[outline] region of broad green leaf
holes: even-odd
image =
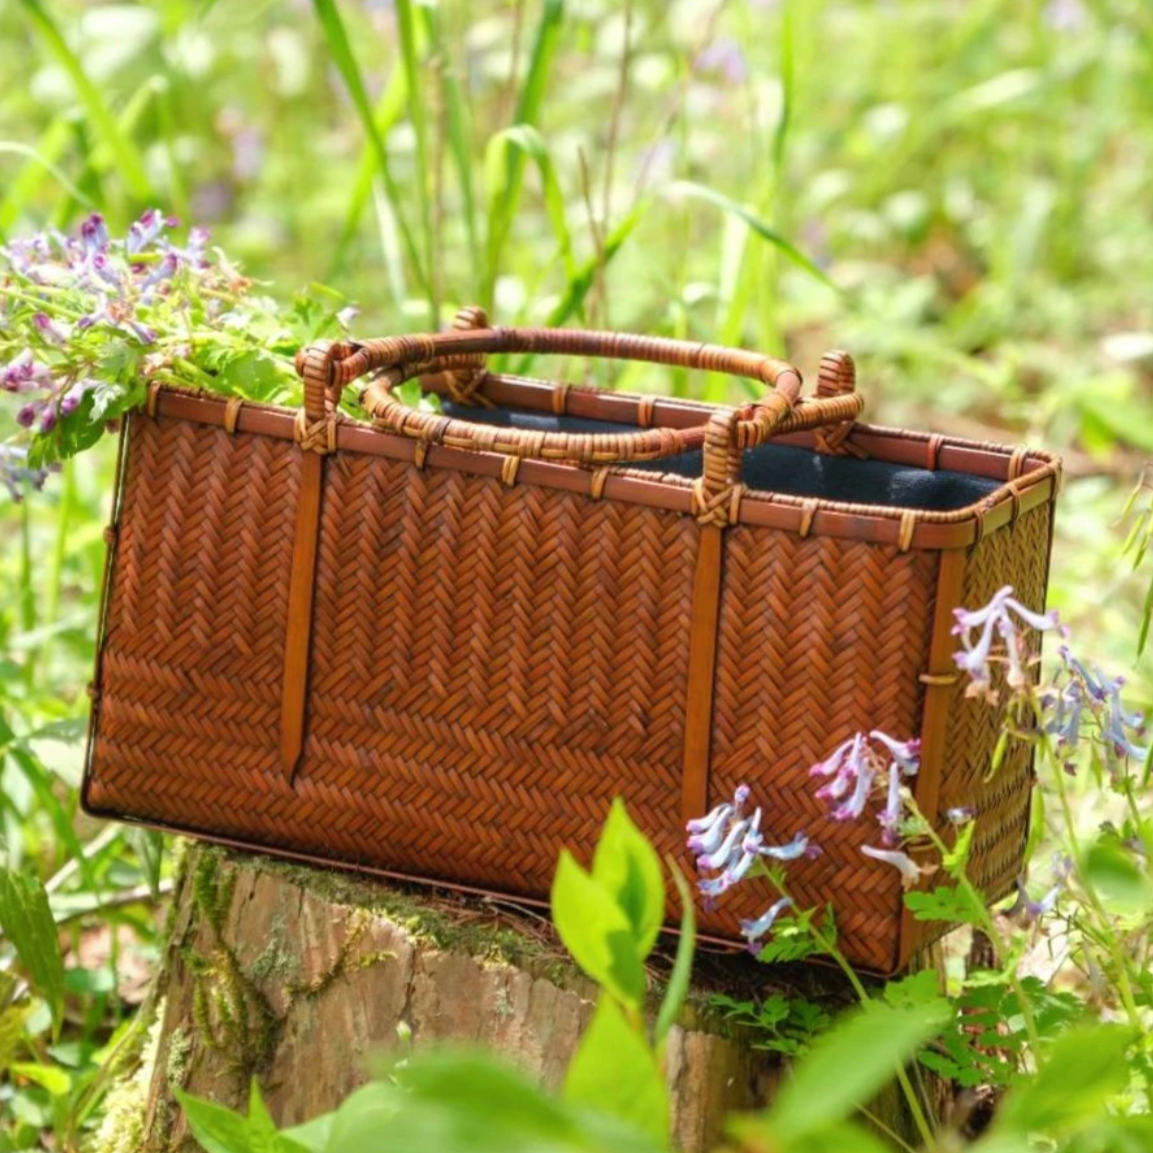
[[[67,1072],[59,1066],[38,1063],[18,1062],[9,1066],[10,1074],[32,1082],[47,1091],[52,1097],[65,1097],[71,1090],[72,1084]]]
[[[899,1068],[915,1056],[917,1050],[939,1033],[949,1016],[948,1006],[930,1005],[893,1006],[875,1003],[866,1010],[854,1011],[842,1018],[831,1032],[818,1040],[784,1085],[766,1120],[781,1141],[791,1141],[841,1120],[866,1103],[892,1079]]]
[[[287,1134],[279,1132],[269,1116],[254,1081],[250,1093],[250,1111],[247,1117],[215,1103],[190,1095],[178,1089],[173,1090],[193,1134],[206,1153],[314,1153],[313,1149],[296,1141]]]
[[[1101,837],[1086,853],[1083,868],[1084,878],[1112,911],[1123,913],[1139,913],[1153,906],[1153,884],[1147,871],[1138,866],[1132,854],[1114,838]]]
[[[252,1153],[248,1139],[248,1128],[244,1117],[223,1106],[197,1098],[175,1089],[174,1094],[183,1111],[186,1120],[193,1135],[207,1153]]]
[[[742,1148],[770,1153],[838,1153],[892,1153],[893,1148],[859,1125],[843,1121],[812,1131],[783,1145],[772,1123],[771,1116],[748,1116],[736,1117],[729,1124],[728,1131],[742,1141]]]
[[[563,1095],[567,1101],[610,1114],[632,1123],[658,1140],[667,1140],[669,1124],[669,1097],[655,1054],[640,1031],[631,1027],[620,1007],[609,996],[601,995],[593,1018],[582,1039],[566,1075]]]
[[[664,922],[665,890],[660,859],[651,844],[637,828],[629,816],[622,800],[617,798],[613,803],[594,854],[592,877],[611,894],[628,919],[642,960],[650,953]]]
[[[682,911],[679,940],[674,964],[654,1028],[654,1039],[657,1046],[661,1045],[675,1021],[688,992],[691,978],[696,937],[695,909],[691,892],[675,861],[670,857],[666,864],[678,890]]]
[[[984,910],[970,895],[967,890],[960,887],[954,888],[939,886],[932,892],[913,891],[905,895],[905,904],[917,921],[943,921],[961,924],[981,924],[984,919]]]
[[[1134,1040],[1133,1030],[1124,1027],[1095,1025],[1070,1031],[1055,1040],[1037,1074],[1022,1079],[1006,1098],[998,1114],[995,1130],[1004,1133],[1059,1135],[1081,1122],[1100,1115],[1108,1099],[1125,1088],[1130,1076],[1125,1054]]]
[[[412,1059],[391,1071],[392,1082],[376,1081],[355,1092],[327,1122],[327,1144],[308,1144],[311,1152],[323,1147],[325,1153],[558,1153],[667,1153],[667,1148],[626,1123],[599,1112],[590,1112],[550,1097],[524,1075],[479,1053],[443,1051]],[[311,1142],[320,1131],[308,1132],[306,1128],[299,1130]]]
[[[54,1032],[58,1033],[63,1014],[64,994],[64,968],[56,929],[45,890],[39,879],[28,873],[19,873],[4,867],[0,872],[0,928],[13,946],[33,987],[48,1003],[52,1016]]]
[[[553,921],[564,944],[583,971],[621,1001],[639,1010],[644,997],[645,981],[642,959],[633,936],[633,928],[625,912],[617,903],[612,893],[581,868],[567,850],[563,850],[558,864],[551,895]]]

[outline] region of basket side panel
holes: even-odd
[[[185,825],[191,800],[199,804],[198,821],[207,828],[224,821],[235,805],[262,802],[278,782],[276,755],[285,640],[286,604],[300,459],[291,443],[171,418],[134,415],[130,431],[100,667],[98,718],[84,800],[92,809]]]
[[[729,530],[722,593],[710,805],[731,796],[738,783],[749,783],[756,803],[763,805],[768,838],[781,842],[804,830],[822,850],[819,857],[790,866],[790,884],[801,907],[835,905],[841,946],[858,965],[884,972],[895,966],[901,903],[900,877],[892,867],[866,858],[859,851],[862,844],[876,844],[878,828],[869,820],[841,824],[828,819],[826,803],[818,799],[808,769],[854,732],[881,729],[902,740],[918,734],[924,693],[917,676],[925,669],[935,595],[938,554],[826,537],[807,537],[741,525]],[[703,920],[707,930],[731,935],[738,917],[756,916],[773,900],[769,885],[743,885]]]
[[[302,814],[315,813],[316,825],[304,828],[308,844],[390,869],[538,895],[548,891],[561,846],[588,855],[614,795],[623,794],[638,822],[672,847],[678,820],[687,671],[687,627],[698,531],[693,520],[670,513],[441,470],[422,470],[380,458],[342,453],[329,462],[322,517],[308,733],[296,787]]]
[[[976,822],[968,875],[992,902],[1009,893],[1022,867],[1028,829],[1031,790],[1034,778],[1032,748],[1027,741],[1010,739],[997,770],[991,767],[1006,709],[981,699],[966,698],[959,686],[950,711],[938,808],[941,815],[951,808],[974,808]],[[1041,611],[1045,606],[1053,504],[1047,503],[1022,516],[1016,524],[990,535],[973,550],[966,565],[961,601],[963,607],[976,608],[986,604],[1003,585],[1012,585],[1023,604]],[[915,939],[925,940],[932,934],[932,926],[914,922]],[[1003,689],[1001,674],[995,672],[994,687]],[[1035,664],[1031,673],[1036,680],[1040,671]]]

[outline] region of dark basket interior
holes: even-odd
[[[828,455],[789,445],[769,444],[745,451],[742,478],[751,489],[844,502],[937,511],[956,511],[979,501],[1003,483],[994,479],[948,470],[931,470],[883,461]],[[442,411],[455,419],[503,427],[546,432],[621,434],[629,428],[619,423],[500,408],[478,408],[445,402]],[[643,463],[631,462],[629,467],[692,478],[701,475],[702,453],[698,450]]]

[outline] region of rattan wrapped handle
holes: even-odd
[[[635,334],[548,328],[460,328],[444,333],[395,337],[379,340],[315,345],[298,353],[297,366],[305,383],[305,409],[309,422],[321,421],[334,407],[343,388],[365,373],[378,372],[361,397],[365,411],[388,430],[428,443],[519,456],[593,464],[647,460],[676,454],[703,444],[705,427],[685,429],[656,428],[613,434],[580,434],[535,432],[481,425],[414,410],[397,401],[390,390],[401,382],[426,373],[446,370],[482,371],[486,354],[517,352],[633,360],[743,376],[767,384],[773,391],[755,405],[747,427],[747,444],[759,443],[790,413],[800,394],[801,374],[786,362],[750,351]]]

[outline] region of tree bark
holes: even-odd
[[[173,1095],[176,1088],[244,1110],[250,1079],[257,1077],[273,1116],[287,1126],[332,1109],[371,1074],[374,1059],[444,1043],[463,1043],[493,1050],[550,1088],[557,1088],[592,1011],[597,989],[571,964],[544,917],[499,903],[362,880],[195,844],[188,847],[173,898],[169,942],[158,979],[153,1023],[141,1069],[116,1108],[116,1126],[97,1146],[105,1152],[177,1153],[197,1149]],[[708,1001],[711,990],[749,998],[777,990],[828,1003],[831,1012],[850,1000],[838,974],[811,966],[792,971],[784,987],[769,985],[766,969],[745,958],[699,956],[694,991],[668,1041],[667,1064],[675,1144],[687,1153],[717,1146],[726,1113],[768,1104],[782,1073],[779,1055],[753,1047],[756,1039],[728,1025]],[[890,1091],[870,1109],[888,1128],[907,1135],[911,1127],[899,1096]]]

